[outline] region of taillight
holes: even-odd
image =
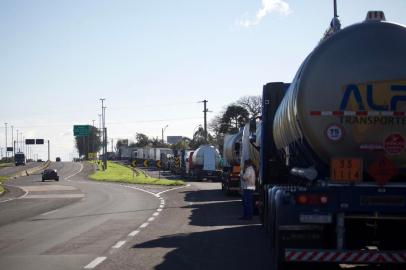
[[[314,205],[321,204],[327,204],[328,202],[328,197],[327,195],[313,194],[301,194],[296,197],[296,202],[303,205],[308,204]]]

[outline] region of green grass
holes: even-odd
[[[97,181],[120,182],[124,183],[139,184],[165,185],[166,186],[175,186],[184,185],[184,182],[180,180],[175,180],[159,179],[145,176],[143,173],[133,173],[132,169],[122,165],[112,162],[108,162],[107,168],[106,172],[101,170],[101,165],[98,165],[100,169],[88,177],[91,179]]]
[[[13,166],[13,163],[0,163],[0,168],[3,167],[9,167]]]
[[[9,178],[6,176],[0,176],[0,194],[2,194],[5,190],[3,186],[2,185],[2,181],[6,180]]]

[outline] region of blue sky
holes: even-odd
[[[178,135],[191,136],[194,128],[203,122],[202,104],[196,102],[205,99],[209,100],[210,118],[219,113],[224,106],[245,95],[259,95],[263,84],[272,81],[290,81],[301,62],[317,43],[326,29],[332,17],[332,0],[245,0],[199,1],[195,0],[153,1],[130,0],[124,1],[84,1],[2,0],[0,4],[0,87],[3,101],[0,107],[0,146],[4,147],[4,121],[22,131],[25,137],[50,139],[52,144],[52,158],[59,156],[66,160],[73,151],[73,139],[72,128],[73,124],[91,124],[94,119],[97,125],[101,106],[99,98],[106,98],[108,132],[110,137],[133,139],[136,131],[152,136],[160,136],[162,127],[169,125],[164,135]],[[405,24],[406,0],[338,0],[338,11],[343,26],[363,21],[368,10],[384,10],[387,20]],[[37,146],[33,151],[45,158],[46,149]]]

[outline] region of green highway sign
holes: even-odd
[[[74,136],[88,136],[90,135],[91,127],[90,125],[74,125],[74,130],[73,128]]]

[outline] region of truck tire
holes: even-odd
[[[277,209],[270,209],[269,213],[269,219],[272,224],[270,224],[270,234],[269,234],[271,238],[271,258],[272,270],[285,270],[289,269],[287,264],[283,261],[283,250],[284,250],[281,239],[281,234],[278,228],[279,228],[278,219]],[[271,204],[276,205],[271,200]]]

